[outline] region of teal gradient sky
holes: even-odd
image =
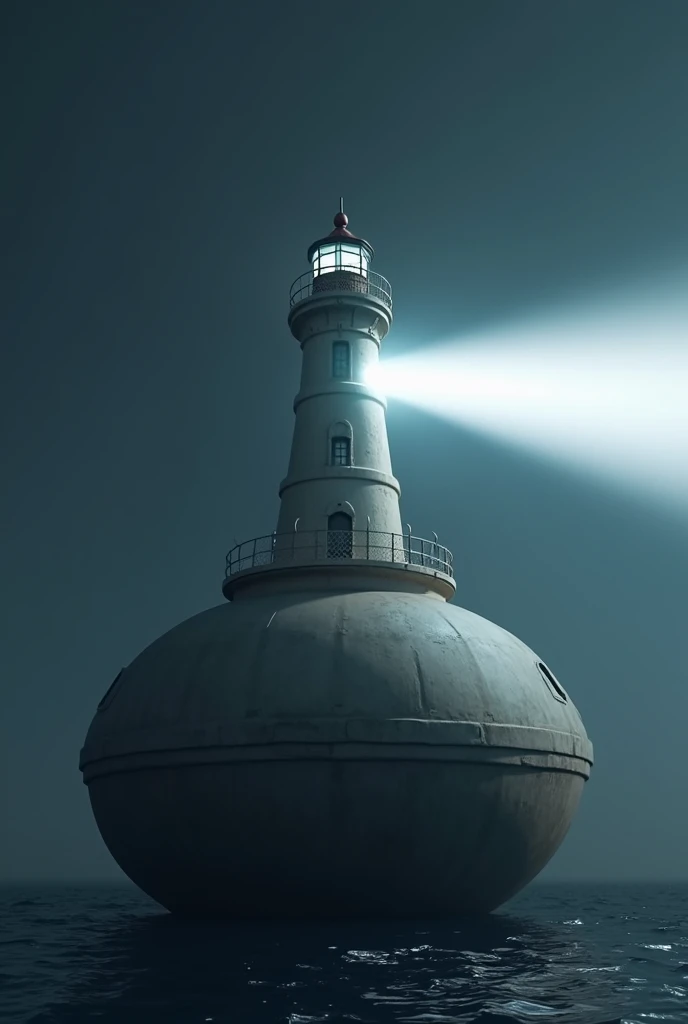
[[[0,536],[4,601],[0,687],[0,878],[113,878],[117,872],[98,835],[77,768],[79,749],[96,704],[122,665],[173,624],[220,601],[225,551],[237,540],[270,532],[276,519],[278,483],[286,470],[300,353],[286,326],[289,285],[306,268],[306,247],[327,231],[343,194],[352,226],[376,247],[375,268],[393,283],[396,321],[385,347],[389,359],[575,302],[592,289],[604,294],[688,264],[688,136],[686,129],[688,6],[683,0],[478,0],[419,5],[353,0],[347,5],[106,0],[93,3],[6,3],[0,66],[5,104],[2,200],[5,217],[3,454],[4,495]],[[686,601],[688,530],[682,518],[535,453],[396,402],[387,416],[395,471],[401,482],[404,518],[420,536],[434,531],[456,553],[458,602],[514,632],[545,658],[577,702],[595,746],[597,763],[571,834],[547,871],[547,878],[685,878],[688,871]]]

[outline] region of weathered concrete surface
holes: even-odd
[[[567,832],[592,761],[592,750],[573,702],[558,700],[540,672],[536,654],[500,627],[434,596],[380,590],[288,592],[256,589],[254,594],[194,616],[152,644],[124,672],[91,725],[80,760],[98,825],[113,856],[134,882],[169,909],[184,912],[260,916],[448,914],[494,908],[527,883],[547,862]]]

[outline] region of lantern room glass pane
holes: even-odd
[[[340,249],[340,265],[342,269],[360,273],[361,267],[361,252],[360,248],[351,247],[342,245]]]
[[[367,252],[363,248],[357,247],[358,248],[342,246],[342,257],[343,269],[358,273],[362,276],[367,276],[369,257]]]
[[[329,245],[323,246],[316,250],[313,267],[316,275],[336,270],[336,245]]]
[[[350,244],[336,243],[331,245],[325,245],[316,250],[313,256],[313,272],[314,276],[339,270],[351,273],[356,273],[362,276],[367,276],[369,258],[368,254],[362,247]]]

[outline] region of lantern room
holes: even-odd
[[[334,229],[328,236],[313,243],[308,250],[308,259],[311,264],[314,279],[328,273],[338,273],[355,274],[365,278],[368,274],[369,265],[373,256],[373,249],[368,242],[353,235],[347,228],[348,218],[341,208],[334,218]]]

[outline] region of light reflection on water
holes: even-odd
[[[197,1022],[379,1022],[515,1024],[539,1021],[566,1024],[600,1024],[606,1022],[688,1021],[688,886],[540,886],[532,886],[504,911],[487,917],[439,922],[381,922],[297,924],[234,924],[182,921],[171,918],[134,889],[83,887],[6,888],[0,892],[0,1020],[35,1023],[92,1021],[161,1024]]]

